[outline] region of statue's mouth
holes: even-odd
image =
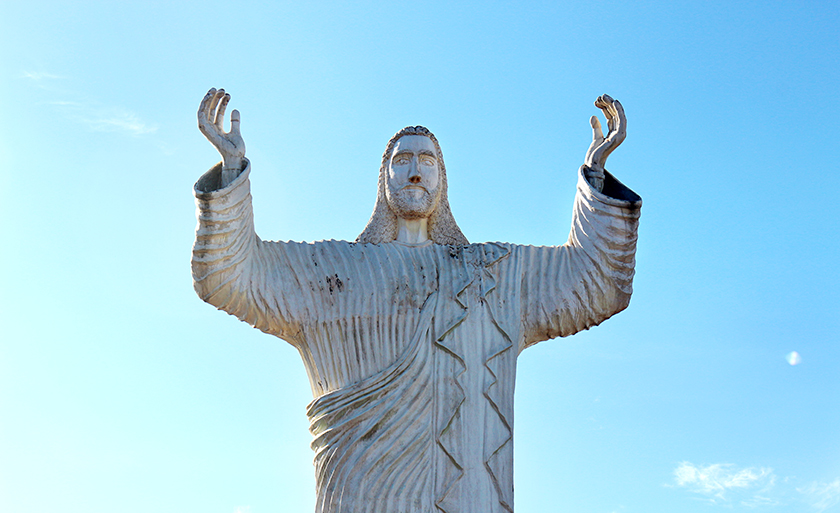
[[[414,184],[408,184],[400,188],[398,192],[405,190],[415,189],[420,190],[427,192],[429,191],[424,187],[420,185]]]

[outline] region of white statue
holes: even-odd
[[[370,221],[356,242],[330,241],[306,243],[262,241],[254,232],[249,179],[250,166],[239,130],[239,112],[232,111],[230,132],[224,133],[222,123],[230,95],[212,88],[203,100],[198,112],[199,128],[221,153],[223,161],[201,177],[195,185],[199,219],[192,263],[195,290],[202,299],[265,332],[284,339],[299,350],[315,397],[308,408],[315,455],[318,513],[500,513],[513,511],[513,399],[517,356],[523,349],[542,341],[588,329],[627,307],[632,291],[640,198],[604,170],[605,159],[625,138],[626,122],[622,105],[604,94],[595,103],[607,116],[609,131],[605,139],[596,116],[592,117],[593,141],[580,172],[569,240],[561,246],[538,247],[499,243],[468,244],[448,208],[446,169],[437,139],[424,127],[406,127],[390,140],[382,158],[376,204]]]

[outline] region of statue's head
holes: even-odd
[[[397,235],[397,218],[410,219],[427,218],[429,238],[436,244],[469,244],[455,222],[448,204],[446,171],[440,146],[434,135],[424,126],[405,127],[391,138],[383,155],[380,169],[377,198],[373,213],[365,229],[357,238],[357,242],[368,243],[382,243],[394,241]]]

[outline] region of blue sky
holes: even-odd
[[[594,98],[606,92],[624,103],[629,137],[608,161],[608,169],[643,197],[635,293],[629,309],[589,332],[544,343],[523,353],[519,364],[516,404],[516,510],[615,513],[747,511],[839,512],[840,500],[840,275],[834,267],[840,253],[838,152],[840,16],[835,2],[567,2],[383,3],[27,2],[5,5],[0,30],[4,55],[0,65],[3,240],[0,307],[0,510],[18,513],[173,512],[253,513],[314,510],[314,479],[304,407],[312,397],[296,350],[202,303],[192,291],[189,260],[195,222],[192,183],[219,158],[196,128],[195,110],[209,87],[223,87],[233,95],[251,160],[256,229],[263,238],[285,240],[355,239],[372,210],[379,159],[389,136],[407,124],[423,124],[436,132],[445,154],[453,213],[469,240],[559,245],[567,238],[576,174],[590,140]],[[786,357],[794,350],[802,360],[793,366]]]

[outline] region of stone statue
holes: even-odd
[[[604,169],[605,159],[625,139],[626,121],[622,105],[605,94],[594,103],[606,114],[609,130],[605,138],[597,117],[592,117],[593,140],[579,174],[570,237],[562,246],[538,247],[501,243],[469,243],[455,222],[448,203],[446,171],[439,143],[428,129],[418,126],[403,128],[388,143],[381,162],[376,203],[370,221],[355,242],[333,240],[307,243],[263,241],[254,233],[249,176],[238,111],[232,111],[230,133],[221,126],[230,97],[224,90],[209,90],[198,110],[199,129],[222,154],[222,162],[203,175],[194,186],[199,219],[192,263],[195,290],[203,300],[269,334],[282,338],[299,350],[315,397],[308,407],[317,484],[317,513],[500,513],[513,511],[513,402],[517,355],[538,342],[588,329],[627,307],[631,296],[641,199]]]

